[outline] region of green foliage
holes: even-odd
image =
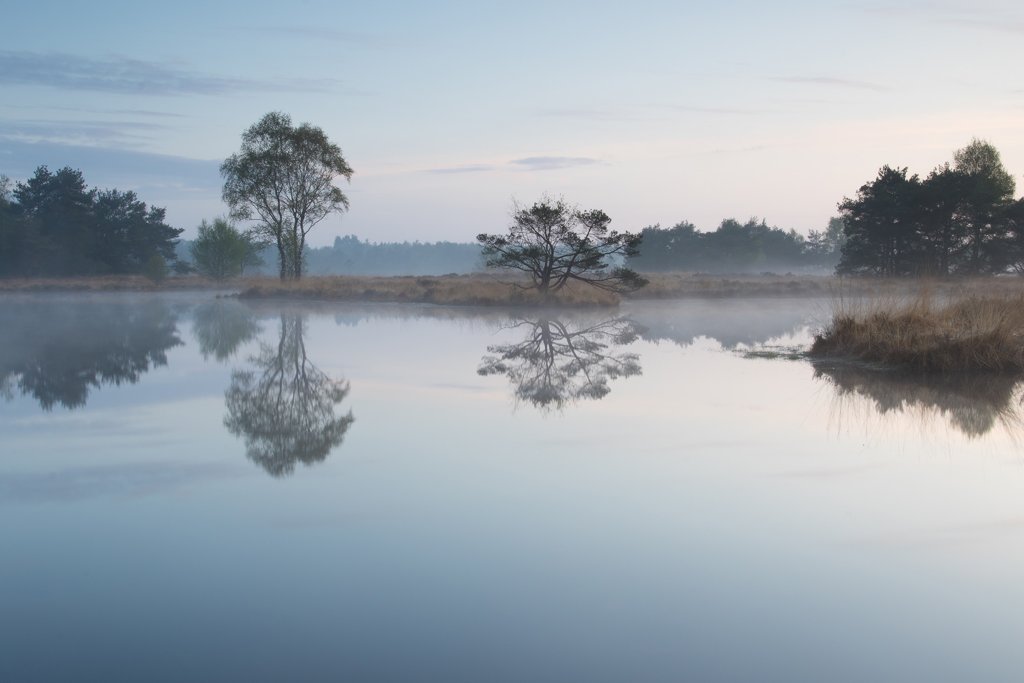
[[[382,275],[442,275],[452,273],[468,273],[481,270],[483,265],[480,245],[475,243],[433,242],[407,242],[375,243],[363,240],[353,235],[335,238],[333,245],[307,250],[307,271],[311,274]]]
[[[825,248],[817,244],[807,245],[803,236],[791,230],[769,227],[764,219],[751,218],[743,224],[731,218],[723,220],[717,229],[711,232],[700,232],[692,223],[684,221],[667,230],[655,225],[642,230],[644,253],[629,258],[629,265],[647,272],[667,271],[758,272],[774,269],[818,265],[825,253],[819,254],[817,250]]]
[[[892,276],[923,275],[972,275],[1000,273],[1024,261],[1024,237],[1021,230],[1022,206],[1012,198],[1015,186],[1012,176],[1003,168],[997,149],[987,142],[976,140],[954,154],[954,165],[941,165],[923,179],[916,175],[908,176],[907,169],[882,168],[875,179],[860,188],[856,197],[845,199],[839,206],[844,218],[846,239],[837,269],[840,273]]]
[[[502,235],[479,234],[476,239],[482,244],[487,266],[520,271],[530,277],[531,285],[545,298],[560,291],[571,281],[578,281],[606,291],[621,293],[633,291],[644,286],[647,282],[630,268],[612,265],[612,260],[637,254],[642,237],[638,234],[609,231],[610,218],[601,210],[582,211],[565,203],[563,199],[555,200],[546,197],[528,208],[514,205],[509,233]]]
[[[191,254],[197,270],[202,274],[217,280],[243,275],[245,267],[262,265],[262,260],[259,256],[261,245],[257,243],[251,234],[238,232],[225,218],[217,218],[212,223],[202,222],[198,229],[198,236],[191,246]]]
[[[301,277],[304,271],[304,252],[307,233],[329,214],[347,210],[349,204],[346,195],[332,183],[338,176],[349,180],[353,173],[337,145],[330,142],[322,129],[306,123],[294,128],[289,116],[280,112],[270,112],[243,134],[240,152],[226,159],[220,168],[224,180],[223,197],[235,219],[256,221],[255,232],[277,246],[281,279]]]
[[[0,275],[41,276],[61,276],[140,273],[153,253],[173,262],[175,241],[181,230],[166,225],[164,208],[149,207],[130,191],[88,189],[80,171],[64,167],[55,173],[41,165],[30,179],[15,186],[13,193],[9,194],[9,181],[5,182],[0,198]]]
[[[144,262],[142,269],[142,274],[148,279],[157,284],[161,283],[167,278],[169,271],[166,260],[160,254],[154,253]]]

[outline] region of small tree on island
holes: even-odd
[[[302,278],[306,234],[330,213],[346,211],[349,205],[347,197],[333,182],[338,176],[350,180],[353,173],[337,145],[330,142],[322,129],[305,123],[294,128],[289,115],[272,111],[243,133],[241,150],[224,161],[220,170],[224,179],[223,198],[230,208],[232,218],[258,221],[255,230],[278,247],[281,280]]]
[[[250,232],[240,232],[224,218],[217,218],[211,224],[204,220],[198,228],[198,237],[192,244],[190,250],[198,273],[217,280],[243,275],[246,267],[262,265],[263,261],[259,254],[264,245]]]
[[[477,239],[482,245],[486,266],[521,271],[530,278],[530,286],[546,301],[572,281],[581,282],[613,293],[627,293],[643,287],[648,282],[634,271],[611,261],[639,254],[641,235],[625,232],[609,231],[610,218],[601,210],[582,211],[560,199],[545,197],[528,208],[513,203],[512,223],[506,235],[478,234]]]

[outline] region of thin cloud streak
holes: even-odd
[[[775,77],[768,79],[777,82],[799,84],[849,88],[863,90],[869,90],[877,92],[885,92],[890,90],[888,87],[874,83],[863,81],[827,76],[786,76],[784,77]]]
[[[113,147],[90,146],[51,142],[30,142],[13,140],[0,145],[0,167],[14,179],[27,179],[40,164],[54,168],[67,166],[82,169],[89,184],[100,186],[120,186],[124,189],[133,189],[144,185],[172,187],[179,193],[199,193],[217,198],[221,189],[220,161],[197,159],[158,154]],[[158,205],[164,200],[158,197],[146,198]]]
[[[45,105],[40,106],[17,104],[6,104],[0,104],[2,108],[13,110],[21,110],[65,112],[80,114],[92,114],[126,116],[137,116],[149,118],[173,118],[180,119],[190,117],[181,113],[139,109],[99,109],[80,107]]]
[[[602,163],[599,159],[584,157],[537,156],[513,160],[509,163],[519,168],[529,171],[534,171],[555,170],[575,167],[596,165]]]
[[[731,115],[756,115],[768,113],[766,110],[723,107],[695,106],[686,105],[666,105],[666,109],[679,112],[720,114]]]
[[[39,120],[10,120],[0,122],[0,139],[45,142],[82,144],[109,144],[114,143],[126,146],[133,146],[145,140],[151,139],[156,132],[166,130],[167,126],[155,123],[128,121]]]
[[[336,80],[290,79],[286,82],[266,81],[222,77],[179,69],[165,64],[121,57],[93,58],[56,52],[42,53],[23,51],[0,51],[0,84],[9,85],[49,87],[64,90],[92,91],[128,95],[221,95],[247,91],[314,92],[327,90],[339,84]]]
[[[597,108],[545,108],[536,111],[537,116],[548,118],[567,118],[581,120],[601,122],[636,122],[640,117],[620,111]]]
[[[965,4],[947,3],[910,3],[901,5],[877,4],[867,4],[855,5],[854,8],[866,13],[906,19],[937,25],[951,26],[1018,34],[1024,33],[1024,17],[1020,13]]]
[[[425,170],[424,173],[433,174],[454,174],[471,173],[488,172],[494,170],[494,166],[485,164],[468,164],[458,166],[434,168]]]
[[[329,42],[343,43],[366,46],[381,46],[386,42],[383,38],[372,34],[312,26],[247,26],[238,28],[245,31],[279,35],[284,34],[305,38],[309,38]]]

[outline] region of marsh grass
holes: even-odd
[[[368,276],[325,276],[308,278],[295,282],[286,282],[267,280],[249,283],[239,295],[246,299],[305,299],[362,302],[423,303],[478,306],[499,305],[528,306],[541,305],[581,307],[592,306],[613,306],[619,303],[619,296],[585,285],[568,285],[547,301],[542,299],[537,292],[523,287],[520,283],[483,274],[473,275],[372,277]]]
[[[925,288],[915,296],[903,297],[894,294],[869,298],[840,298],[836,300],[832,320],[815,337],[809,352],[810,356],[853,359],[892,368],[923,372],[946,372],[979,371],[1013,373],[1024,373],[1024,295],[1018,285],[1015,289],[991,290],[963,287],[958,290],[938,292]]]

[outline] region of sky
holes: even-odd
[[[472,241],[478,232],[504,232],[513,200],[529,205],[546,194],[608,213],[619,231],[688,221],[711,231],[725,218],[759,218],[784,229],[823,229],[844,196],[851,196],[886,163],[925,175],[976,137],[991,141],[1024,191],[1024,5],[1018,2],[626,2],[318,2],[229,2],[178,0],[174,3],[38,1],[5,5],[0,36],[0,173],[23,181],[39,166],[79,168],[90,186],[135,190],[144,202],[167,208],[167,221],[191,237],[200,221],[225,214],[218,165],[239,148],[241,132],[272,110],[322,128],[356,171],[350,183],[339,182],[351,201],[350,212],[326,219],[309,237],[315,247],[349,233],[371,241]]]

